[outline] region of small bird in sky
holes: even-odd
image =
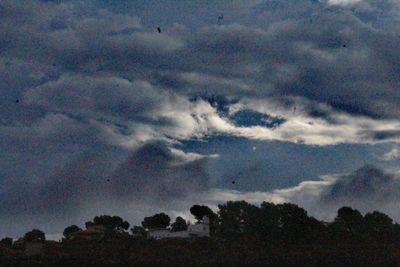
[[[221,20],[222,21],[224,19],[224,15],[222,13],[219,17],[218,15],[218,22],[219,24]]]
[[[161,29],[162,28],[158,27],[157,28],[158,33],[161,33]]]
[[[19,99],[15,99],[17,100],[14,102],[19,103]]]

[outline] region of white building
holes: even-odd
[[[93,225],[86,228],[88,229],[85,230],[81,230],[77,232],[72,235],[71,240],[85,240],[89,241],[100,240],[104,238],[106,230],[106,227],[102,225]]]
[[[204,217],[202,221],[192,225],[188,225],[188,229],[184,231],[181,231],[173,232],[169,229],[150,229],[148,233],[148,238],[158,239],[167,238],[174,238],[179,237],[177,238],[198,237],[209,237],[210,235],[210,222],[208,217]]]
[[[190,237],[191,236],[196,236],[203,237],[201,236],[209,237],[210,235],[210,222],[209,217],[205,216],[202,220],[201,222],[191,225],[188,226],[188,230],[187,231]]]

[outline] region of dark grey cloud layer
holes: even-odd
[[[340,207],[349,206],[357,209],[364,213],[370,212],[376,210],[386,213],[398,222],[400,221],[400,213],[397,207],[400,200],[400,176],[395,173],[386,172],[372,165],[365,165],[365,166],[349,174],[337,175],[333,177],[325,177],[320,181],[301,182],[298,186],[287,189],[279,190],[274,191],[272,199],[284,200],[298,203],[306,208],[312,214],[320,218],[327,220],[331,220],[336,216],[336,212]]]
[[[60,74],[67,71],[90,75],[108,75],[134,79],[145,79],[157,84],[168,85],[167,89],[190,95],[206,92],[237,97],[283,97],[298,96],[327,104],[338,110],[354,114],[365,115],[375,118],[399,118],[395,108],[399,105],[397,65],[399,60],[397,35],[393,32],[374,27],[373,21],[380,19],[369,14],[379,13],[381,17],[397,19],[393,13],[398,7],[396,2],[382,2],[374,5],[363,1],[351,8],[330,7],[317,1],[268,1],[255,7],[254,15],[256,19],[252,25],[233,24],[208,26],[189,31],[184,25],[171,24],[160,34],[141,29],[140,20],[134,13],[114,13],[106,9],[87,9],[94,6],[89,4],[86,9],[82,9],[83,2],[71,1],[60,4],[32,1],[5,1],[2,5],[3,14],[1,28],[2,55],[48,66],[41,66]],[[267,20],[269,25],[263,25],[258,22],[263,19]],[[288,9],[293,14],[287,14]]]
[[[363,211],[378,210],[384,210],[396,216],[397,221],[400,219],[398,211],[392,210],[392,209],[400,200],[400,178],[398,175],[386,173],[383,171],[371,165],[367,165],[351,174],[340,177],[326,192],[322,194],[322,203],[335,206],[346,205],[357,207]]]
[[[320,180],[304,180],[295,186],[271,191],[241,191],[229,189],[215,189],[199,195],[212,205],[222,201],[233,200],[240,200],[244,199],[254,203],[260,203],[264,201],[279,203],[288,202],[297,204],[306,209],[311,215],[323,220],[332,221],[337,214],[337,210],[344,206],[349,206],[359,210],[363,213],[371,212],[377,210],[385,213],[392,217],[395,221],[400,222],[400,213],[398,209],[398,204],[400,200],[400,177],[398,173],[394,173],[386,172],[372,165],[365,165],[365,166],[353,172],[345,174],[327,175],[321,176]]]
[[[211,177],[206,163],[211,157],[180,151],[189,140],[224,135],[263,140],[276,140],[317,145],[352,143],[399,141],[400,118],[397,109],[400,104],[399,83],[400,41],[398,36],[399,6],[398,1],[234,1],[204,4],[200,2],[161,4],[156,1],[71,1],[5,0],[0,2],[0,176],[3,185],[0,189],[2,231],[13,235],[22,231],[14,229],[11,222],[18,219],[23,229],[49,221],[55,225],[45,224],[50,231],[60,231],[61,224],[95,212],[112,211],[130,203],[146,205],[145,211],[211,189],[215,178]],[[258,180],[266,176],[265,169],[251,167],[237,172],[254,171]],[[221,22],[216,19],[222,12],[225,16]],[[162,32],[156,30],[160,25]]]
[[[205,171],[206,157],[191,158],[182,154],[172,152],[164,143],[150,143],[133,152],[121,151],[112,147],[99,147],[77,153],[68,160],[64,166],[49,173],[47,177],[28,177],[19,181],[14,181],[10,190],[2,191],[1,195],[2,201],[0,208],[0,215],[3,219],[1,225],[4,233],[14,235],[22,230],[15,228],[21,223],[11,223],[11,221],[22,221],[23,228],[32,227],[39,227],[53,231],[57,226],[60,230],[68,222],[82,223],[82,218],[97,215],[90,209],[95,209],[103,212],[110,209],[106,204],[103,208],[101,203],[115,203],[113,209],[118,213],[120,205],[128,207],[135,203],[138,210],[141,204],[145,206],[162,207],[168,209],[172,202],[209,189],[210,183],[209,174]],[[135,218],[139,211],[131,210],[125,210],[125,216],[131,220],[136,221],[142,218]]]

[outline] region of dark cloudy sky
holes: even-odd
[[[364,211],[379,209],[400,222],[400,212],[396,205],[400,200],[400,112],[400,2],[396,0],[234,0],[226,1],[86,0],[0,0],[0,236],[18,236],[35,227],[55,235],[71,224],[81,224],[99,214],[120,215],[135,225],[144,217],[164,210],[172,216],[186,215],[189,207],[197,202],[214,206],[228,200],[243,199],[255,203],[266,201],[298,203],[319,219],[332,219],[338,206],[349,205]]]

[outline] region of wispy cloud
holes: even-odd
[[[393,148],[393,149],[386,153],[382,156],[383,160],[388,161],[392,161],[398,159],[400,156],[400,150],[397,148]]]

